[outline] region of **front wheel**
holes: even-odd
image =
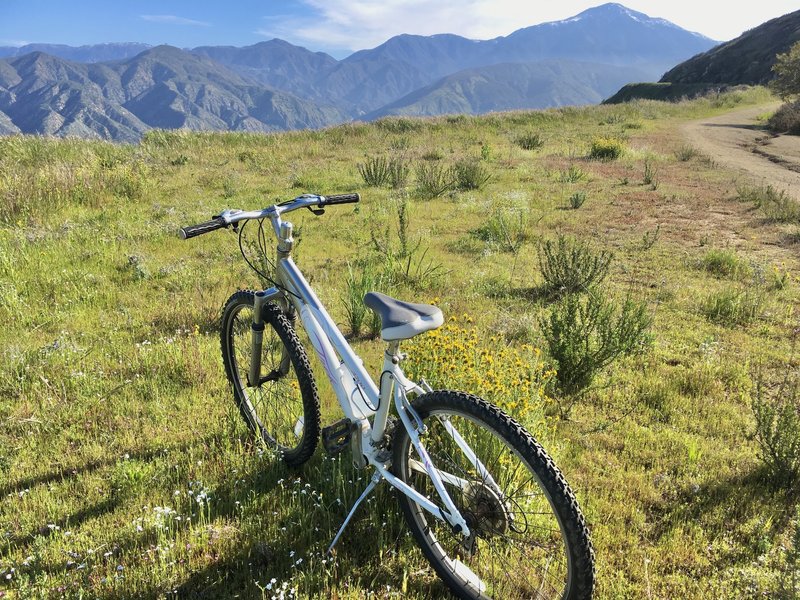
[[[308,358],[291,324],[274,303],[267,303],[263,310],[264,326],[260,381],[249,382],[249,370],[251,359],[251,326],[253,321],[254,293],[250,291],[240,291],[231,296],[224,309],[221,324],[221,351],[227,377],[232,384],[234,399],[244,420],[252,432],[267,444],[280,452],[285,462],[291,466],[299,466],[309,459],[314,451],[319,437],[320,411],[316,386]]]
[[[588,529],[572,492],[552,460],[527,431],[496,407],[478,397],[458,392],[436,391],[418,397],[413,404],[427,429],[421,440],[434,465],[442,475],[447,491],[470,529],[470,535],[465,537],[432,515],[404,494],[398,493],[403,514],[424,555],[440,577],[458,598],[479,599],[520,599],[525,598],[575,600],[592,598],[594,584],[594,556]],[[393,446],[393,470],[396,476],[445,509],[405,429],[398,426]],[[463,446],[468,446],[475,456],[469,457]],[[459,435],[464,443],[455,442]]]

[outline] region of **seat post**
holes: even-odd
[[[400,340],[394,340],[387,343],[387,348],[386,352],[389,357],[393,357],[398,356],[399,358],[399,352]]]

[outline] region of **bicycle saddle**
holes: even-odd
[[[423,304],[408,303],[377,292],[369,292],[364,296],[363,303],[380,317],[382,326],[381,337],[384,341],[394,341],[408,339],[420,333],[438,328],[443,324],[444,318],[440,309],[435,306]]]

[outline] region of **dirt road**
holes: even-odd
[[[757,117],[778,108],[779,104],[775,103],[735,111],[711,118],[691,122],[682,126],[682,133],[689,144],[721,165],[735,170],[753,183],[773,185],[777,190],[783,190],[800,200],[800,136],[773,136],[758,122]]]

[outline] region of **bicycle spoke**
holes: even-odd
[[[452,476],[447,488],[454,503],[469,527],[471,534],[467,539],[452,531],[450,526],[419,509],[414,514],[431,540],[438,539],[439,555],[444,551],[449,558],[443,562],[455,579],[473,587],[470,576],[459,572],[457,558],[487,586],[486,594],[495,598],[530,598],[545,599],[560,598],[568,577],[569,565],[561,529],[537,476],[510,443],[479,421],[450,413],[444,417],[460,435],[466,447],[462,447],[444,427],[445,419],[425,418],[429,428],[424,443],[435,468]],[[441,508],[443,503],[427,474],[415,468],[412,481],[417,490]],[[416,457],[416,453],[409,444],[409,453]]]

